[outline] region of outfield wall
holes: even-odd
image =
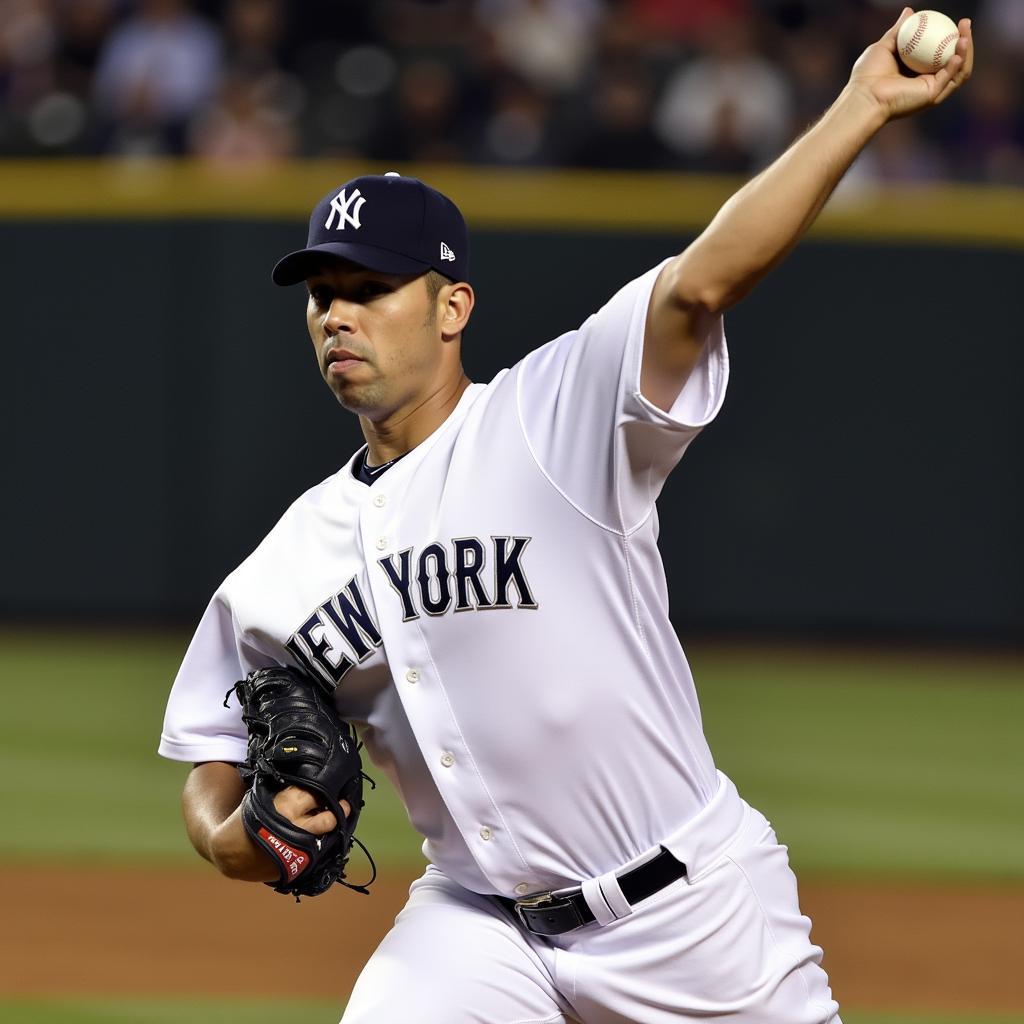
[[[891,630],[1012,636],[1024,632],[1024,333],[1019,312],[1024,275],[1024,193],[951,191],[927,196],[893,193],[867,203],[847,200],[727,320],[734,374],[722,416],[689,451],[660,501],[661,538],[679,625]],[[320,381],[304,330],[301,292],[271,287],[268,270],[278,255],[302,243],[306,202],[361,168],[318,163],[256,181],[169,166],[134,179],[93,165],[0,167],[0,230],[4,243],[3,325],[7,373],[1,463],[7,490],[0,521],[7,547],[0,582],[0,609],[11,615],[195,616],[221,577],[248,552],[297,493],[333,470],[361,440],[352,419],[337,407]],[[479,175],[440,170],[429,176],[463,203],[472,222],[478,306],[464,347],[468,372],[481,381],[587,316],[622,283],[683,246],[738,183],[729,180],[609,175]]]

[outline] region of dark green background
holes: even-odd
[[[1024,629],[1024,335],[1019,314],[1024,252],[808,241],[726,318],[734,371],[723,415],[690,450],[661,500],[662,541],[677,624],[684,629],[719,626],[1019,637]],[[0,515],[6,550],[0,584],[0,611],[33,617],[89,615],[193,621],[219,580],[244,557],[298,493],[332,471],[361,441],[355,425],[321,383],[304,330],[302,289],[280,290],[268,283],[272,261],[305,237],[301,223],[86,221],[0,224],[6,254],[3,290],[5,374],[0,471],[10,487]],[[586,317],[620,285],[686,243],[674,235],[484,233],[474,238],[478,306],[465,344],[468,372],[480,381]]]

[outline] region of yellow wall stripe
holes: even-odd
[[[458,201],[472,227],[503,229],[557,229],[692,232],[702,229],[725,200],[743,183],[741,178],[660,173],[645,174],[589,171],[516,170],[446,166],[384,165],[324,160],[296,162],[261,168],[235,167],[221,168],[190,161],[136,160],[105,161],[61,160],[0,162],[0,219],[129,219],[150,218],[305,219],[315,199],[356,174],[394,169],[420,176]],[[1024,247],[1024,188],[952,185],[901,186],[842,193],[830,203],[812,231],[819,238],[911,241]]]

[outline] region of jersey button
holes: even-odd
[[[455,756],[450,752],[445,751],[441,756],[440,761],[443,766],[447,768],[453,766],[455,763]]]
[[[419,672],[415,668],[411,668],[406,671],[405,677],[408,682],[414,684],[418,682],[420,678]]]
[[[524,896],[530,891],[530,887],[528,883],[523,882],[516,885],[513,891],[519,896]]]
[[[384,494],[379,494],[374,497],[373,502],[374,505],[379,508],[386,506],[387,499]]]
[[[485,826],[480,829],[479,833],[481,838],[486,841],[490,840],[492,837],[492,830],[488,827]]]
[[[387,538],[382,536],[376,540],[376,548],[382,551],[388,546],[388,542]]]

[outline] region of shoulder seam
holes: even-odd
[[[581,516],[594,525],[605,531],[620,537],[628,536],[622,529],[607,525],[590,514],[568,496],[564,490],[556,483],[543,465],[532,443],[523,418],[521,399],[522,374],[521,369],[534,353],[530,353],[527,357],[522,360],[516,370],[515,394],[516,414],[523,439],[529,453],[535,464],[542,475],[563,500]]]

